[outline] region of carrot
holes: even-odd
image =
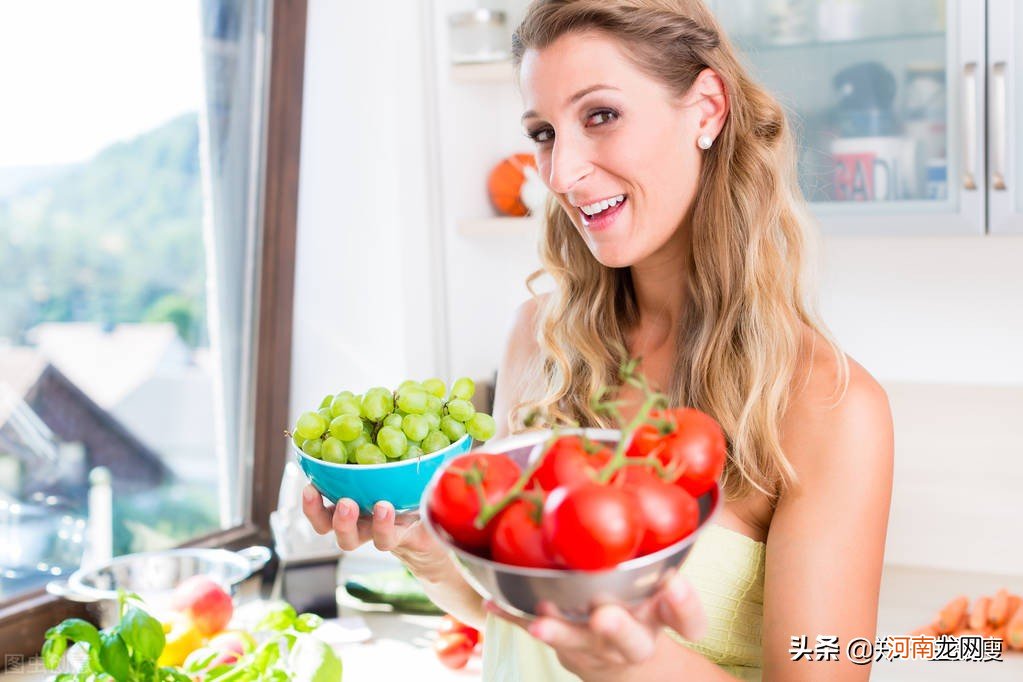
[[[1009,594],[1005,588],[1001,588],[997,592],[991,599],[987,614],[988,622],[996,627],[1004,624],[1008,620]]]
[[[918,636],[922,635],[931,636],[937,636],[938,632],[937,624],[932,622],[924,626],[917,628],[909,633],[907,634],[910,636]]]
[[[1019,650],[1023,650],[1023,608],[1017,608],[1016,611],[1005,626],[1005,642],[1008,647]]]
[[[1006,622],[1011,619],[1023,605],[1023,598],[1017,595],[1010,593],[1008,600],[1008,605],[1006,613]]]
[[[989,606],[991,599],[985,596],[981,596],[975,600],[970,610],[968,623],[971,630],[979,631],[983,629],[988,621]]]
[[[942,608],[938,615],[937,624],[938,632],[942,634],[947,634],[952,632],[959,627],[961,622],[966,614],[968,603],[967,596],[961,595],[952,600]]]

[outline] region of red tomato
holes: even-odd
[[[634,556],[643,535],[642,519],[631,495],[621,488],[589,482],[567,487],[562,485],[551,492],[545,504],[542,523],[545,541],[554,559],[571,569],[597,570],[611,567]]]
[[[699,520],[699,504],[690,494],[680,487],[661,479],[649,469],[637,467],[626,467],[624,474],[624,489],[633,495],[637,507],[643,520],[644,531],[636,556],[642,556],[656,551],[674,543],[690,534],[697,527]]]
[[[459,457],[452,462],[440,477],[429,501],[429,511],[435,521],[450,534],[457,544],[471,550],[485,550],[488,546],[494,525],[492,521],[483,529],[476,528],[474,524],[480,509],[480,501],[474,481],[482,485],[484,499],[491,504],[502,498],[520,477],[519,467],[510,459],[503,455],[474,453]]]
[[[470,658],[475,646],[465,634],[458,632],[440,634],[433,646],[435,653],[442,664],[451,669],[459,669],[464,667]]]
[[[540,568],[552,568],[556,565],[546,548],[541,525],[542,501],[526,498],[517,500],[504,509],[497,519],[491,542],[492,557],[496,561],[513,565]]]
[[[673,411],[678,428],[676,432],[666,437],[658,453],[659,459],[669,467],[679,466],[682,472],[676,483],[692,495],[698,497],[712,488],[722,473],[727,455],[727,447],[724,433],[717,421],[705,413],[693,408],[680,408]]]
[[[538,486],[547,492],[558,486],[593,481],[599,472],[612,456],[611,450],[601,445],[596,452],[590,453],[579,436],[563,436],[555,441],[542,456],[542,462],[531,478],[527,488]]]
[[[644,457],[650,454],[661,442],[666,435],[673,433],[676,428],[673,412],[666,410],[655,410],[650,413],[650,418],[653,422],[649,421],[641,425],[634,433],[626,454],[631,457]]]
[[[464,635],[469,639],[474,646],[479,642],[480,634],[478,630],[460,621],[449,614],[445,614],[438,629],[438,633],[442,635],[452,633],[456,633]]]

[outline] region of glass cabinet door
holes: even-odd
[[[826,232],[898,234],[982,233],[985,227],[984,64],[985,4],[974,0],[718,0],[711,4],[730,39],[739,47],[752,73],[777,96],[788,111],[796,132],[801,187]]]
[[[991,231],[996,233],[1023,232],[1023,186],[1020,182],[1020,164],[1023,159],[1023,140],[1017,120],[1021,112],[1019,98],[1023,90],[1023,78],[1020,68],[1023,63],[1023,42],[1013,37],[1023,35],[1023,9],[1016,0],[990,0],[988,12],[988,78],[989,182],[988,191]]]

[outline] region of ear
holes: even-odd
[[[697,77],[689,91],[689,100],[699,113],[699,132],[716,138],[724,125],[729,109],[729,99],[723,82],[719,75],[712,69],[706,68]]]

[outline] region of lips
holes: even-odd
[[[586,215],[581,209],[577,207],[577,211],[581,218],[583,226],[592,232],[608,229],[612,225],[624,206],[629,202],[627,196],[616,205],[608,208],[596,214],[590,215]]]

